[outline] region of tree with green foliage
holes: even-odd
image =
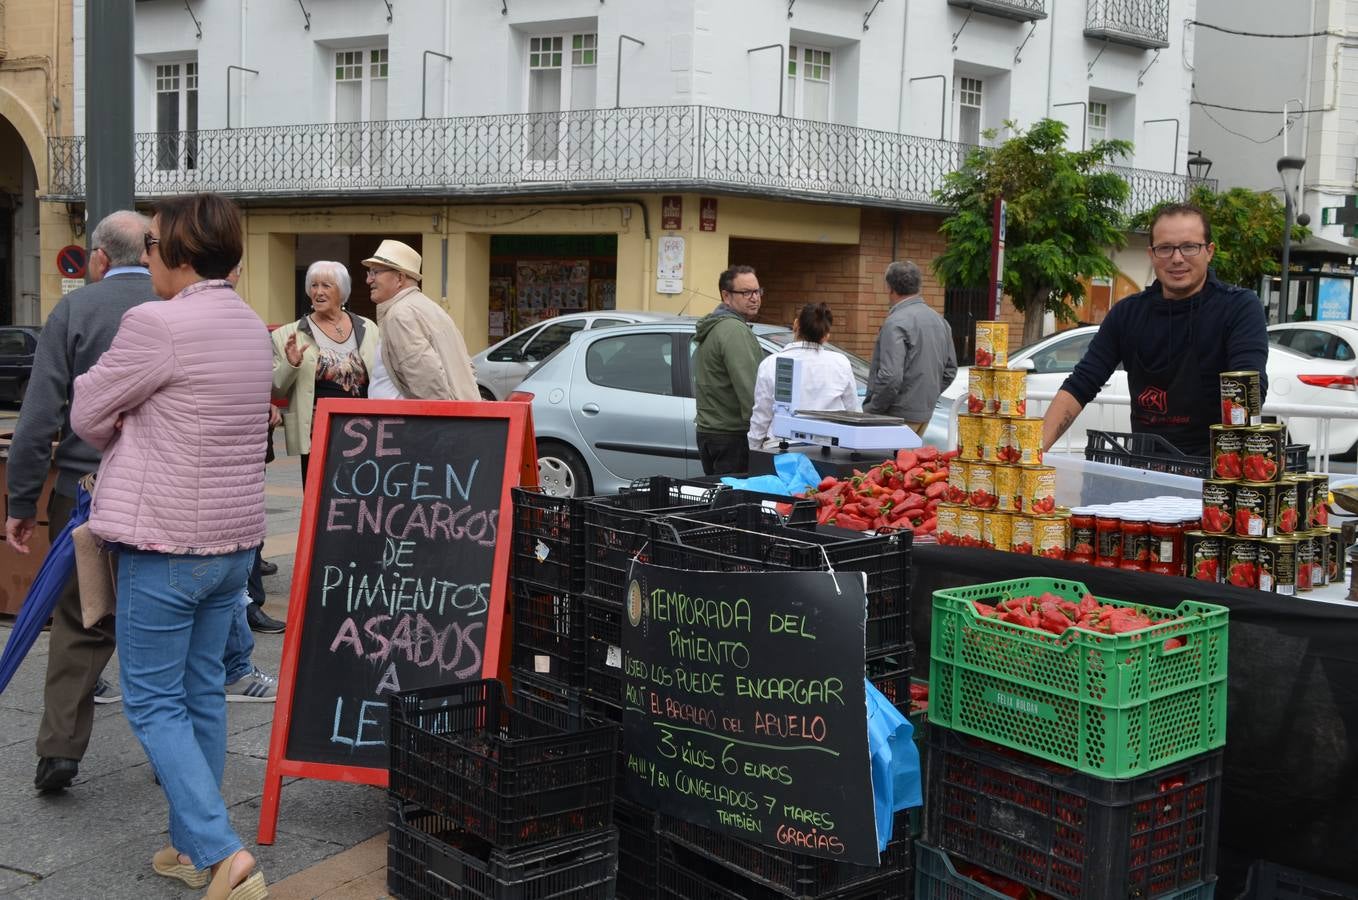
[[[1066,150],[1066,125],[1053,119],[1041,119],[1025,132],[1006,122],[1015,135],[999,146],[972,148],[961,169],[946,175],[934,198],[957,211],[947,218],[940,229],[949,246],[932,264],[944,287],[975,288],[989,285],[993,201],[1002,194],[1007,204],[1003,289],[1024,317],[1024,344],[1040,339],[1045,311],[1052,311],[1060,320],[1073,320],[1086,292],[1081,279],[1113,276],[1118,272],[1109,254],[1125,245],[1123,206],[1129,195],[1128,185],[1119,175],[1106,169],[1114,159],[1131,153],[1131,143],[1120,140],[1097,141],[1088,150]]]
[[[1263,277],[1281,273],[1280,251],[1285,223],[1285,210],[1282,201],[1271,193],[1236,188],[1219,194],[1204,184],[1198,184],[1190,193],[1189,201],[1203,210],[1211,224],[1216,249],[1211,267],[1223,282],[1257,290]],[[1136,230],[1147,230],[1155,214],[1164,204],[1158,205],[1135,216],[1131,224]],[[1312,233],[1305,226],[1294,226],[1292,237],[1293,242],[1303,240]]]

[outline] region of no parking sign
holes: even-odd
[[[57,255],[57,266],[61,275],[70,278],[82,278],[86,275],[87,261],[87,255],[85,249],[77,245],[68,245],[60,250]]]

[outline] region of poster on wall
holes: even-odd
[[[506,277],[492,277],[489,283],[488,322],[488,337],[493,341],[503,337],[508,333],[508,321],[509,313],[513,306],[514,289],[513,280]]]
[[[1346,278],[1322,277],[1319,281],[1319,288],[1317,294],[1316,317],[1317,321],[1336,321],[1349,319],[1352,299],[1352,279]]]
[[[584,259],[571,260],[530,260],[516,262],[517,328],[522,328],[565,312],[585,310],[589,299],[589,261]]]

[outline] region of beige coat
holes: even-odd
[[[315,382],[318,357],[316,340],[303,319],[279,327],[272,332],[273,358],[272,388],[274,397],[288,400],[288,405],[283,411],[284,434],[288,455],[309,454],[315,401]],[[375,322],[348,312],[358,339],[359,353],[371,377],[379,336]],[[298,334],[297,346],[302,352],[302,365],[294,367],[289,363],[285,350],[288,339],[294,333]]]
[[[377,305],[383,365],[405,399],[474,401],[480,399],[473,368],[461,333],[447,312],[414,286]]]

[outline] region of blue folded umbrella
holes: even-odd
[[[53,541],[16,618],[9,638],[0,657],[0,692],[4,691],[49,619],[53,609],[75,567],[75,555],[71,532],[90,517],[90,495],[82,488],[77,488],[77,505],[70,520]]]

